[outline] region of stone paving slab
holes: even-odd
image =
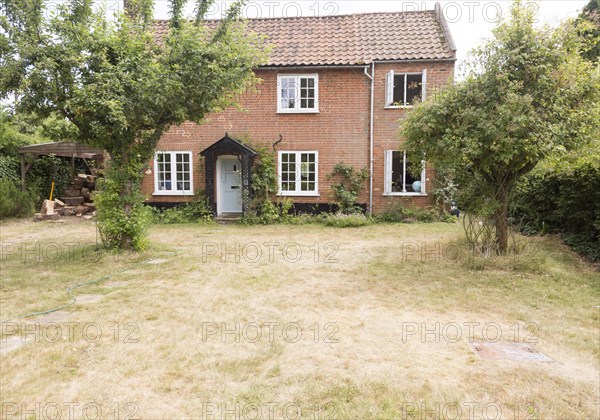
[[[127,286],[127,282],[123,281],[113,281],[103,285],[102,287],[109,288],[116,288],[123,287]]]
[[[147,262],[150,264],[162,264],[168,261],[167,259],[154,259]]]
[[[77,295],[76,298],[76,303],[86,304],[87,303],[92,303],[96,302],[100,300],[104,297],[104,295],[98,294],[86,294],[82,295]]]
[[[18,349],[27,343],[27,339],[21,335],[14,335],[16,336],[7,337],[0,339],[0,354],[4,354]]]
[[[67,321],[72,313],[60,310],[53,312],[33,318],[26,319],[26,322],[39,323],[47,324],[48,323],[58,323]]]
[[[479,356],[482,360],[502,360],[523,361],[527,361],[553,363],[554,361],[546,355],[536,350],[527,343],[519,343],[513,342],[509,343],[497,342],[473,342],[469,344],[473,352]]]

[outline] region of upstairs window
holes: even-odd
[[[318,112],[318,74],[310,75],[278,75],[278,113],[285,113]]]
[[[420,73],[395,73],[393,70],[388,73],[386,90],[386,107],[408,107],[413,106],[416,101],[421,101],[425,100],[426,89],[426,70]]]
[[[192,152],[178,152],[160,151],[155,154],[154,164],[155,182],[155,195],[184,195],[193,194],[192,175]]]
[[[387,150],[385,153],[385,187],[384,189],[385,195],[426,195],[425,174],[425,161],[415,163],[409,162],[406,151],[399,151]]]

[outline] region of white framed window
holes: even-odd
[[[279,194],[285,196],[318,196],[318,152],[314,151],[279,151],[279,157],[278,173],[279,177]]]
[[[278,101],[277,110],[278,113],[318,113],[318,74],[291,75],[287,74],[279,74],[277,82]]]
[[[393,108],[412,107],[416,101],[424,101],[426,98],[426,86],[427,72],[426,69],[418,73],[395,73],[393,70],[388,73],[386,85],[386,107]]]
[[[426,195],[426,180],[425,161],[423,161],[413,164],[408,160],[406,151],[401,151],[387,150],[385,153],[385,176],[384,195],[415,196]],[[420,167],[414,167],[415,164]]]
[[[193,195],[193,176],[192,151],[159,151],[155,153],[154,162],[154,172],[155,190],[154,195]]]

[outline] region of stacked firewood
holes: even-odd
[[[91,216],[95,216],[95,206],[90,195],[95,189],[97,176],[95,175],[79,174],[72,183],[71,187],[65,190],[60,200],[55,200],[57,211],[59,214],[64,216],[73,215],[81,217],[86,215]]]
[[[92,200],[91,193],[95,190],[96,186],[97,175],[78,174],[69,188],[65,190],[61,199],[47,200],[43,201],[41,212],[34,215],[33,221],[54,220],[58,220],[62,216],[75,216],[90,219],[96,215],[96,211],[95,206]]]

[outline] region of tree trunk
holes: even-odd
[[[133,182],[129,179],[124,179],[122,185],[122,189],[120,195],[124,198],[123,202],[123,206],[124,214],[127,221],[130,216],[131,211],[133,204],[126,198],[132,196],[133,190]],[[125,250],[133,250],[133,238],[131,234],[123,232],[121,236],[121,248]],[[122,168],[126,169],[129,162],[128,156],[125,152],[122,159]]]
[[[506,183],[500,187],[498,191],[498,197],[499,207],[495,215],[496,240],[499,255],[506,255],[508,248],[509,225],[508,220],[509,188],[509,187]]]
[[[127,233],[123,232],[121,238],[121,248],[125,250],[129,250],[133,249],[133,239],[132,235]],[[133,190],[133,182],[130,180],[126,180],[123,182],[123,186],[121,194],[122,197],[131,197]],[[124,200],[123,208],[126,219],[129,219],[131,210],[134,205],[126,200]]]

